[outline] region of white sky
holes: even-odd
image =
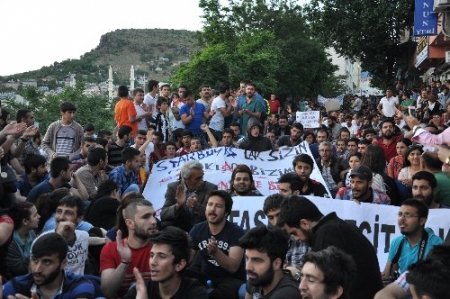
[[[2,13],[0,31],[2,42],[0,49],[0,75],[8,75],[33,70],[70,58],[78,58],[98,45],[102,34],[119,29],[163,28],[172,29],[201,30],[202,25],[201,10],[198,6],[198,0],[129,0],[125,1],[111,0],[69,0],[0,0],[0,9]]]

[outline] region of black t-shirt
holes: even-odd
[[[226,277],[233,277],[241,280],[245,280],[245,275],[244,258],[237,272],[231,273],[221,267],[213,257],[208,254],[207,249],[208,240],[211,238],[212,234],[210,233],[208,223],[205,221],[194,225],[190,232],[190,235],[192,239],[193,249],[200,252],[201,258],[201,266],[200,264],[201,273],[205,273],[208,278],[214,281],[216,280],[220,280]],[[233,223],[226,221],[224,228],[220,233],[214,236],[218,243],[218,249],[228,256],[230,247],[238,246],[238,240],[244,235],[244,231],[240,227]]]
[[[254,299],[281,299],[296,298],[300,298],[300,293],[298,287],[298,282],[293,279],[290,273],[284,273],[282,278],[273,290],[267,294],[262,294],[262,289],[259,287],[254,287],[248,284],[247,283],[246,290]]]
[[[108,161],[109,165],[116,166],[118,166],[122,164],[123,162],[122,156],[122,152],[125,148],[127,146],[122,147],[118,145],[115,142],[108,146]]]
[[[207,289],[197,281],[193,279],[183,278],[179,288],[177,292],[170,298],[175,299],[208,299]],[[159,283],[157,282],[150,281],[146,283],[147,289],[148,298],[155,299],[161,299],[159,292]],[[127,293],[123,298],[126,299],[136,299],[136,288],[134,285]]]
[[[96,227],[100,227],[108,230],[115,226],[117,210],[120,204],[118,200],[109,196],[105,196],[97,199],[92,202],[91,203],[86,213],[85,220],[90,223]]]

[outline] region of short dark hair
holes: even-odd
[[[304,265],[308,262],[314,264],[323,274],[323,282],[325,285],[325,292],[328,296],[336,293],[339,287],[342,287],[343,292],[340,298],[346,299],[350,298],[349,292],[356,278],[357,268],[355,261],[350,255],[339,249],[334,246],[330,246],[327,248],[319,251],[307,253],[303,259]]]
[[[60,104],[60,111],[64,113],[65,112],[70,111],[74,111],[75,113],[76,109],[75,105],[70,102],[64,102]]]
[[[106,159],[107,153],[105,149],[101,147],[95,147],[89,149],[87,157],[87,162],[90,166],[94,166],[98,165],[101,160],[106,161]]]
[[[128,161],[132,161],[135,157],[140,155],[140,151],[132,147],[126,147],[122,152],[122,159],[123,163],[126,163]]]
[[[110,179],[106,179],[108,180],[103,181],[98,187],[95,197],[98,198],[105,196],[109,196],[110,195],[112,191],[116,190],[117,191],[118,190],[118,186],[116,182]]]
[[[89,131],[87,132],[93,131],[95,130],[95,126],[91,123],[87,123],[84,127],[84,132]]]
[[[18,123],[22,121],[22,118],[26,118],[28,113],[32,112],[31,110],[27,109],[19,109],[16,114],[16,122]]]
[[[420,261],[409,266],[406,276],[406,281],[413,286],[418,296],[428,295],[431,298],[450,298],[450,288],[447,280],[450,274],[450,270],[448,266],[446,267],[442,265],[443,264],[433,260],[423,260],[425,261]]]
[[[216,196],[220,197],[224,200],[225,204],[225,210],[226,214],[230,214],[232,208],[233,202],[233,200],[230,194],[224,190],[212,190],[207,196],[207,201],[205,202],[208,202],[209,198],[213,197],[211,196]]]
[[[159,82],[155,80],[149,80],[148,83],[148,89],[149,91],[154,90],[152,89],[156,86],[158,86]]]
[[[416,208],[418,216],[418,217],[423,218],[428,218],[429,209],[422,201],[412,198],[408,199],[406,199],[406,200],[402,202],[400,206],[410,206]]]
[[[50,166],[51,178],[56,178],[60,175],[61,171],[65,171],[69,170],[70,164],[70,160],[66,157],[56,157],[51,161]]]
[[[280,209],[281,204],[284,199],[285,199],[281,194],[277,193],[278,194],[272,194],[267,197],[264,202],[263,206],[263,210],[266,215],[272,210]]]
[[[28,154],[30,155],[26,155],[23,163],[24,165],[25,172],[26,174],[30,174],[33,168],[37,169],[39,166],[47,164],[46,163],[46,159],[44,156],[36,154]]]
[[[50,256],[57,253],[60,262],[66,259],[67,254],[68,250],[68,246],[66,242],[63,237],[53,231],[52,233],[43,234],[36,239],[32,246],[31,251],[31,256],[34,258],[40,258],[46,256]],[[48,245],[51,244],[51,246]]]
[[[233,192],[234,192],[235,189],[234,188],[233,183],[237,173],[246,173],[250,176],[249,177],[251,184],[251,189],[255,189],[253,175],[251,169],[245,164],[238,164],[233,170],[231,177],[230,184],[230,191]]]
[[[224,128],[222,135],[226,133],[229,134],[231,134],[232,138],[234,138],[234,131],[232,129],[228,128]]]
[[[168,105],[168,100],[165,98],[160,96],[160,97],[157,98],[157,105],[158,107],[161,106],[162,103],[167,103]]]
[[[146,136],[147,135],[147,131],[145,130],[138,130],[137,133],[137,135],[142,135]]]
[[[359,140],[358,144],[369,145],[373,144],[370,142],[372,141],[370,141],[367,139],[363,138]]]
[[[251,229],[242,237],[239,240],[239,246],[244,249],[254,249],[260,252],[266,253],[269,257],[271,261],[273,261],[278,258],[282,261],[281,265],[282,265],[289,247],[289,236],[284,231],[277,227],[273,227],[269,228],[263,225],[264,226],[258,226]]]
[[[436,189],[437,185],[437,181],[434,175],[431,173],[427,171],[418,171],[420,172],[416,172],[412,177],[412,182],[415,180],[427,180],[430,186],[433,190]]]
[[[138,93],[144,93],[144,90],[141,88],[135,88],[132,93],[133,95],[134,98]]]
[[[305,219],[313,221],[317,221],[321,219],[323,215],[320,211],[315,204],[305,197],[301,196],[295,196],[295,195],[285,199],[281,204],[280,209],[280,214],[277,225],[281,227],[286,224],[291,227],[299,228],[299,223],[301,219]]]
[[[296,165],[298,162],[302,162],[308,164],[311,168],[312,170],[314,167],[314,161],[312,157],[310,155],[306,154],[299,154],[301,155],[297,155],[293,160],[292,164],[294,169],[295,169]]]
[[[30,219],[31,213],[30,215],[30,210],[34,205],[34,204],[28,201],[17,201],[15,202],[14,202],[9,210],[9,215],[12,219],[14,223],[14,229],[16,230],[22,227],[23,221],[23,220],[27,220]]]
[[[122,85],[118,87],[118,97],[122,98],[123,97],[128,97],[129,95],[129,90],[127,86]]]
[[[184,93],[185,98],[192,97],[193,95],[192,91],[188,90],[187,89]]]
[[[219,83],[215,89],[221,94],[225,94],[229,89],[229,85],[226,83]]]
[[[81,198],[77,196],[71,195],[67,195],[60,199],[58,206],[65,206],[74,208],[75,206],[77,209],[77,217],[79,217],[83,216],[84,212],[84,204]]]
[[[295,128],[301,131],[302,131],[304,130],[303,125],[299,122],[294,122],[291,126],[291,128]]]
[[[112,136],[112,132],[108,130],[102,129],[103,130],[99,130],[97,136],[98,134],[98,138],[105,138],[107,136]]]
[[[125,135],[129,135],[132,131],[132,128],[130,126],[124,125],[120,127],[119,126],[118,132],[118,136],[120,139],[124,138]]]
[[[191,248],[188,236],[185,231],[177,227],[172,226],[168,226],[163,229],[150,237],[150,241],[154,244],[162,244],[169,245],[174,256],[174,264],[178,263],[184,259],[188,264],[190,253],[190,248]]]
[[[293,192],[298,190],[299,191],[302,189],[303,185],[299,178],[297,174],[292,172],[290,173],[286,173],[280,176],[279,180],[278,178],[278,183],[288,183],[290,186],[290,188]]]
[[[347,141],[347,143],[351,142],[355,142],[357,145],[359,143],[359,139],[355,137],[351,138]]]

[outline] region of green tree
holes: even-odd
[[[203,31],[199,36],[200,44],[205,45],[191,60],[188,64],[181,67],[171,79],[176,83],[185,83],[192,87],[196,87],[206,80],[213,84],[221,81],[236,84],[242,79],[249,79],[255,82],[263,91],[270,90],[282,96],[291,96],[302,95],[313,96],[320,92],[327,82],[334,82],[333,75],[335,68],[330,62],[322,46],[313,38],[302,14],[301,8],[294,1],[284,0],[272,0],[268,2],[260,0],[251,0],[229,1],[227,6],[222,6],[218,0],[200,0],[200,6],[203,10],[204,26]]]
[[[62,93],[53,95],[51,94],[45,95],[32,88],[24,88],[20,94],[27,100],[26,104],[16,102],[12,99],[7,99],[4,103],[8,110],[14,115],[18,109],[28,108],[32,110],[35,114],[36,120],[39,124],[41,134],[45,134],[48,125],[54,121],[60,118],[60,114],[59,105],[63,102],[72,102],[77,108],[75,120],[82,125],[89,123],[94,124],[96,130],[103,129],[107,129],[111,130],[114,126],[113,111],[110,103],[107,97],[103,96],[90,96],[83,94],[84,88],[84,83],[79,80],[74,88],[68,87],[64,89]]]
[[[370,72],[373,76],[373,85],[383,88],[394,83],[398,70],[405,71],[410,67],[416,43],[409,41],[401,44],[401,38],[405,29],[411,29],[413,21],[414,0],[361,0],[357,1],[341,0],[311,0],[306,7],[307,16],[314,32],[325,45],[335,48],[338,53],[361,61],[363,69]]]

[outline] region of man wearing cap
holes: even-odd
[[[393,157],[397,156],[396,147],[397,142],[403,138],[403,134],[395,134],[395,128],[396,126],[393,118],[386,118],[382,120],[380,125],[381,129],[381,137],[374,139],[372,143],[381,147],[385,154],[386,161],[390,161]]]
[[[351,188],[341,188],[337,194],[335,199],[352,200],[358,203],[365,202],[379,204],[390,204],[390,200],[389,196],[385,193],[375,190],[371,187],[372,183],[373,176],[371,170],[366,166],[362,165],[352,170],[350,174],[351,182]]]

